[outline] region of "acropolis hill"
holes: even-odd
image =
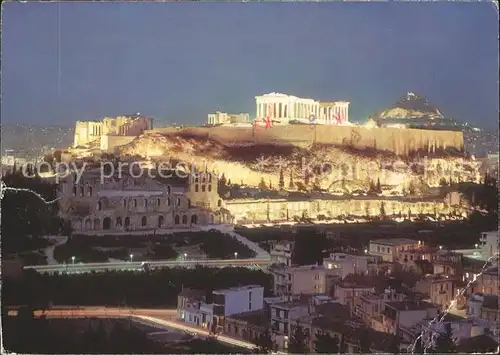
[[[81,149],[73,149],[74,153],[104,152],[117,154],[121,156],[139,156],[159,161],[180,161],[200,166],[206,164],[208,169],[222,173],[234,183],[255,186],[264,183],[269,186],[278,186],[285,175],[288,180],[330,191],[339,190],[346,191],[367,190],[370,184],[378,180],[390,190],[397,189],[400,193],[404,190],[417,187],[423,194],[426,188],[439,185],[441,181],[478,181],[477,168],[472,160],[464,154],[463,132],[457,131],[415,129],[352,124],[348,120],[348,101],[323,102],[274,93],[256,97],[258,118],[251,123],[247,114],[232,115],[218,112],[209,116],[207,126],[151,128],[151,119],[138,115],[124,116],[105,120],[106,134],[99,130],[99,122],[91,122],[93,136],[81,131],[82,123],[76,126],[75,143]],[[413,164],[417,157],[427,159],[424,171]],[[394,164],[413,166],[409,169],[397,169]],[[304,171],[304,164],[311,170],[320,171],[315,173]]]

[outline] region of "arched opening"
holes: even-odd
[[[126,207],[127,201],[126,199],[123,199],[122,202],[123,207],[125,208]]]
[[[170,206],[171,205],[171,201],[170,198],[167,198],[167,206]]]
[[[219,209],[221,206],[222,208],[222,201],[223,200],[219,199],[217,204],[218,204]]]
[[[181,199],[179,198],[178,197],[176,202],[177,206],[180,206],[181,204]]]
[[[77,187],[75,186],[73,186],[73,196],[76,196],[77,192]]]
[[[212,180],[212,175],[210,172],[208,175],[208,182],[210,183]]]
[[[124,225],[127,229],[130,225],[130,217],[126,217],[124,221]]]
[[[134,202],[134,207],[137,207],[137,201],[135,198],[134,200],[133,204]]]
[[[210,185],[208,185],[208,191],[211,192],[212,190],[212,186]]]
[[[103,229],[106,230],[110,229],[111,227],[111,219],[109,217],[105,217],[107,218],[104,218],[103,223]]]
[[[161,202],[160,198],[158,198],[157,201],[157,206],[159,207]]]
[[[79,220],[78,220],[74,222],[74,229],[77,230],[81,230],[82,228],[82,222]]]
[[[204,183],[202,186],[202,192],[205,192],[206,186]]]
[[[188,199],[188,208],[191,208],[191,201],[192,200]]]
[[[195,185],[195,192],[198,192],[199,190],[199,189],[198,185]]]
[[[80,196],[83,197],[85,196],[84,189],[84,188],[82,185],[80,188]]]
[[[90,186],[88,186],[88,196],[91,197],[92,195],[92,187]]]
[[[94,230],[99,230],[100,228],[100,221],[99,219],[95,219],[94,222]]]
[[[122,221],[121,217],[117,217],[116,220],[116,227],[121,227],[122,225]]]
[[[197,215],[192,215],[191,218],[191,223],[193,224],[197,224]]]
[[[210,220],[209,218],[210,222],[208,223],[213,224],[214,222],[214,216],[212,215],[210,215]]]
[[[160,215],[159,214],[158,221],[158,227],[162,227],[164,223],[164,216]]]
[[[179,215],[176,215],[174,219],[174,223],[175,225],[179,225],[180,223],[180,219]]]
[[[147,207],[148,205],[148,200],[146,199],[144,199],[144,206]]]
[[[102,210],[102,202],[100,201],[98,201],[97,208],[99,211]]]
[[[171,192],[171,186],[169,185],[167,185],[167,194],[170,194]]]
[[[84,225],[85,225],[85,229],[88,230],[92,229],[92,223],[90,219],[86,219]]]
[[[188,219],[187,216],[188,215],[183,215],[182,218],[182,224],[187,224]]]
[[[144,227],[147,225],[147,217],[145,216],[144,215],[141,219],[141,226]]]

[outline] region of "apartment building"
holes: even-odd
[[[477,274],[475,281],[471,288],[471,293],[494,294],[498,294],[500,288],[499,271],[498,266],[491,266],[480,274]]]
[[[328,270],[329,275],[337,277],[341,279],[345,279],[348,275],[355,274],[368,274],[368,263],[371,257],[364,255],[356,255],[344,253],[331,253],[329,257],[323,260],[323,264],[324,268]]]
[[[260,310],[234,314],[225,318],[224,327],[224,335],[246,341],[252,342],[262,334],[266,332],[269,327],[270,317],[268,310],[264,308]]]
[[[430,303],[416,300],[404,300],[406,301],[387,302],[382,313],[382,325],[383,329],[382,331],[393,334],[397,334],[401,331],[407,331],[416,326],[422,323],[423,319],[433,318],[437,315],[438,307]]]
[[[433,275],[430,281],[430,285],[428,294],[432,303],[439,306],[441,310],[447,310],[453,300],[457,301],[456,307],[460,309],[465,306],[465,298],[459,294],[462,288],[467,285],[461,280],[457,278],[451,278],[446,276],[438,275]]]
[[[381,260],[389,262],[395,262],[401,260],[400,253],[409,250],[417,249],[423,246],[423,244],[421,241],[417,241],[407,238],[391,238],[389,239],[381,239],[371,240],[369,244],[369,254],[380,258]]]
[[[433,256],[432,261],[434,268],[434,274],[440,274],[445,275],[451,277],[461,277],[463,269],[462,261],[463,259],[463,254],[451,251],[440,250]]]
[[[305,266],[297,266],[293,267],[277,266],[271,268],[271,272],[274,280],[274,292],[276,296],[287,295],[296,295],[305,294],[307,295],[328,293],[331,283],[330,270],[325,269],[323,266],[313,265],[307,265]]]
[[[214,325],[218,331],[224,331],[224,319],[229,316],[246,312],[254,311],[263,309],[264,305],[264,287],[257,285],[248,285],[246,286],[237,287],[226,289],[213,291],[213,303]]]
[[[298,319],[309,315],[311,310],[310,298],[302,298],[300,299],[288,302],[275,303],[270,305],[271,321],[271,328],[273,332],[276,343],[279,349],[287,349],[289,338],[291,334],[291,324],[296,323]]]
[[[270,251],[271,260],[273,264],[282,264],[288,267],[292,265],[292,255],[294,246],[294,242],[288,241],[283,242],[278,242],[273,244]]]
[[[479,242],[479,246],[482,250],[482,253],[488,258],[489,258],[496,254],[498,255],[499,251],[500,240],[498,231],[493,231],[485,232],[481,233],[481,236]]]
[[[355,303],[354,314],[360,317],[367,326],[372,327],[372,322],[374,318],[379,322],[381,322],[381,314],[385,307],[385,302],[404,301],[405,295],[396,291],[396,289],[388,288],[381,293],[374,292],[360,295],[359,297],[355,299]]]

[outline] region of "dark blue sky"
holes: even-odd
[[[352,3],[123,3],[4,3],[2,41],[2,122],[71,124],[76,120],[94,119],[102,116],[138,112],[174,122],[205,123],[209,112],[217,110],[255,114],[255,96],[273,91],[326,100],[351,100],[350,119],[364,120],[376,110],[387,107],[409,90],[421,94],[448,116],[491,127],[496,127],[498,108],[498,20],[496,11],[490,3]]]

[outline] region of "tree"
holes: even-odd
[[[259,189],[263,190],[267,189],[267,187],[263,177],[262,177],[260,182],[258,186],[259,188]]]
[[[254,339],[254,343],[256,344],[256,348],[254,350],[255,353],[262,354],[268,354],[278,349],[277,345],[272,338],[271,330],[267,329],[266,330],[265,332],[260,334]]]
[[[370,335],[368,330],[366,328],[362,333],[359,343],[358,348],[359,346],[359,352],[362,353],[371,353],[370,349],[371,343]]]
[[[279,188],[282,189],[284,188],[285,184],[284,180],[284,176],[283,169],[280,169],[279,176]]]
[[[290,189],[293,189],[294,187],[293,172],[294,171],[290,170],[289,186]]]
[[[421,337],[418,337],[415,342],[413,352],[415,354],[422,354],[424,353],[424,349],[422,344],[422,340]]]
[[[381,193],[382,191],[379,177],[377,180],[376,188],[376,192],[378,193]]]
[[[381,219],[385,219],[386,215],[385,206],[385,204],[382,200],[380,207],[380,215]]]
[[[347,345],[345,341],[345,336],[343,333],[340,338],[339,347],[339,353],[344,354],[342,353],[346,353],[347,349]]]
[[[337,336],[332,336],[327,332],[322,331],[318,331],[315,335],[316,339],[315,338],[314,343],[315,353],[335,354],[339,352],[339,340]]]
[[[307,339],[307,335],[304,330],[302,326],[299,325],[298,321],[293,330],[288,346],[288,352],[294,354],[302,354],[309,353],[309,349]]]
[[[453,339],[453,334],[452,329],[450,323],[444,323],[444,332],[439,334],[436,339],[432,351],[434,353],[451,353],[456,352],[456,347],[455,343]]]
[[[308,186],[310,181],[309,182],[310,176],[308,171],[305,172],[304,181],[304,185],[307,186]]]
[[[441,187],[448,186],[448,184],[445,178],[441,178],[439,183]]]

